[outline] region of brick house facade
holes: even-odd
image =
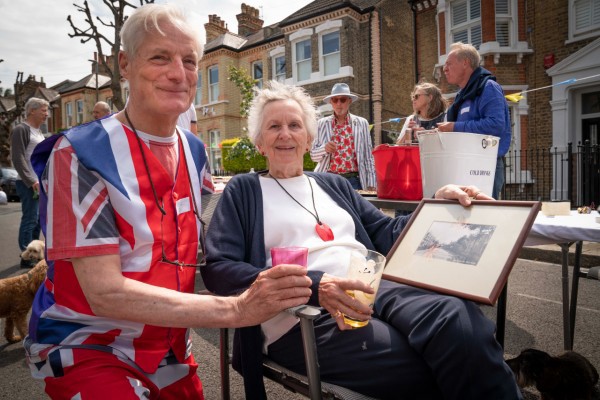
[[[459,88],[447,84],[442,69],[452,42],[463,41],[476,45],[482,57],[482,66],[492,72],[507,94],[540,88],[571,79],[587,79],[545,89],[526,92],[518,103],[509,102],[513,129],[511,152],[553,147],[564,153],[569,142],[575,144],[588,140],[598,144],[597,127],[600,123],[600,111],[597,100],[600,93],[600,57],[600,0],[345,0],[316,0],[275,24],[263,28],[256,9],[244,4],[237,21],[253,21],[252,28],[241,27],[236,34],[230,32],[218,16],[211,16],[206,26],[208,43],[200,67],[202,93],[197,103],[200,135],[213,148],[216,140],[242,135],[246,120],[239,117],[239,91],[227,78],[227,66],[232,65],[254,72],[256,63],[261,63],[261,81],[278,78],[289,84],[301,85],[310,92],[324,116],[332,110],[321,101],[336,82],[346,82],[360,99],[352,105],[351,112],[364,117],[373,124],[374,145],[388,141],[387,131],[398,131],[402,123],[392,123],[390,119],[408,116],[412,111],[409,95],[416,82],[425,81],[436,83],[451,102]],[[559,166],[541,168],[522,160],[509,163],[506,174],[531,183],[551,180]],[[209,81],[208,70],[212,66],[219,66],[219,101],[207,101]],[[566,190],[563,183],[552,188],[552,198],[559,197]],[[329,74],[326,57],[334,57],[334,73]],[[283,61],[285,74],[278,74],[277,68]],[[219,133],[210,140],[208,131]],[[306,50],[310,59],[301,57]]]
[[[372,123],[374,144],[378,144],[385,140],[386,120],[409,114],[411,105],[408,97],[402,99],[402,95],[410,93],[413,81],[409,67],[403,67],[404,52],[400,50],[403,41],[411,36],[410,18],[412,14],[408,2],[393,0],[351,0],[342,2],[335,0],[319,0],[311,3],[277,23],[263,28],[255,8],[242,4],[242,12],[238,16],[238,34],[232,33],[218,16],[211,15],[205,27],[207,40],[204,55],[199,64],[199,93],[196,99],[196,108],[198,112],[198,132],[207,145],[213,169],[220,169],[220,152],[216,145],[224,139],[243,135],[246,122],[239,114],[240,93],[233,83],[227,80],[227,69],[229,65],[245,69],[255,78],[260,78],[261,83],[276,78],[288,84],[301,85],[313,96],[322,114],[326,115],[332,112],[330,105],[322,102],[336,82],[346,82],[359,99],[353,103],[350,111],[365,118]],[[214,97],[214,73],[218,70],[218,98]],[[383,85],[386,80],[394,84]]]
[[[523,94],[524,98],[517,103],[509,102],[513,128],[512,153],[533,149],[554,148],[560,153],[566,152],[569,143],[576,144],[589,140],[593,144],[598,144],[597,128],[600,123],[600,106],[585,106],[600,97],[600,73],[600,1],[560,0],[410,0],[416,16],[417,79],[425,79],[437,83],[448,98],[452,99],[458,89],[447,84],[441,70],[451,43],[458,38],[476,45],[482,57],[482,66],[492,72],[507,94],[545,87],[572,79],[587,79]],[[552,182],[553,177],[559,175],[566,176],[566,164],[541,167],[522,159],[511,163],[507,167],[508,183],[513,179],[526,182],[545,181],[552,187],[551,198],[567,198],[566,183]],[[431,29],[434,25],[437,29],[437,43],[431,40]]]

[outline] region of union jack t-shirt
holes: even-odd
[[[63,367],[73,364],[71,348],[85,348],[111,352],[134,363],[148,373],[153,373],[164,358],[171,353],[181,362],[191,354],[188,329],[166,328],[96,316],[87,302],[70,262],[70,258],[106,255],[120,255],[122,275],[128,278],[178,291],[193,293],[196,268],[183,268],[161,262],[163,248],[168,259],[192,264],[196,263],[200,225],[195,212],[200,213],[201,193],[214,192],[203,143],[190,132],[184,131],[177,133],[176,152],[178,156],[174,178],[148,147],[147,136],[140,134],[140,142],[133,131],[123,125],[113,116],[74,128],[58,139],[53,147],[40,180],[42,187],[40,211],[46,244],[49,268],[47,278],[35,297],[27,340],[25,346],[34,377],[54,376]],[[156,205],[154,190],[166,212],[164,218]],[[154,192],[144,164],[144,156],[151,174]]]

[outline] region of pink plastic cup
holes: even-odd
[[[302,247],[288,246],[290,247],[277,247],[271,248],[272,265],[275,266],[282,264],[295,264],[307,267],[308,248]]]

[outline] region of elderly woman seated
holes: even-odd
[[[366,307],[345,292],[354,289],[372,293],[371,289],[360,281],[347,278],[341,255],[353,248],[366,248],[387,254],[407,222],[409,217],[389,218],[356,193],[345,179],[334,174],[303,172],[303,156],[310,148],[316,129],[316,111],[310,96],[301,88],[271,82],[268,88],[258,92],[253,102],[248,121],[250,138],[268,161],[269,171],[235,176],[228,184],[214,213],[207,239],[208,264],[201,272],[208,289],[221,295],[234,295],[249,287],[260,272],[271,267],[270,248],[282,246],[309,247],[308,274],[312,281],[312,296],[308,303],[322,308],[322,315],[315,320],[321,379],[378,398],[403,399],[521,399],[512,373],[503,360],[503,350],[494,337],[494,325],[473,302],[387,281],[382,281],[373,308]],[[234,367],[243,373],[247,398],[266,398],[261,373],[261,351],[283,366],[301,373],[305,372],[300,330],[295,318],[283,313],[260,325],[237,330],[234,348]],[[457,199],[463,206],[469,206],[471,195],[481,199],[492,199],[475,188],[447,185],[436,192],[436,198]],[[345,324],[342,314],[370,322],[364,327],[354,329]]]

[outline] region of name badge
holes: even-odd
[[[176,210],[178,215],[183,214],[181,213],[189,212],[191,208],[190,205],[190,199],[189,197],[185,197],[180,199],[176,201]]]
[[[462,114],[466,113],[470,111],[470,106],[466,106],[468,107],[465,107],[460,110],[460,114]]]

